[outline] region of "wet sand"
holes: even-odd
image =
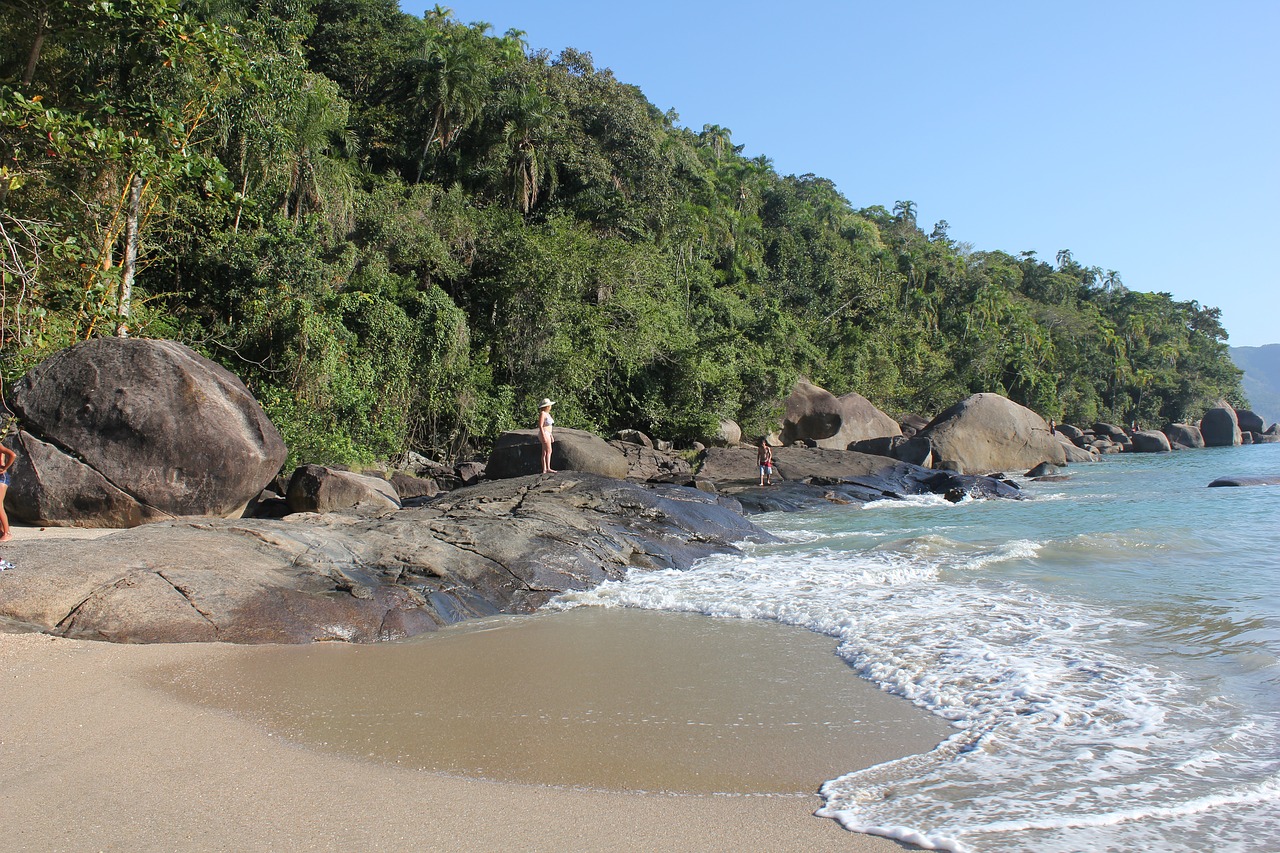
[[[895,842],[855,835],[811,814],[822,802],[812,793],[820,782],[841,772],[930,747],[948,731],[940,722],[854,678],[831,653],[831,641],[800,631],[672,614],[579,611],[554,616],[492,622],[399,645],[278,647],[191,645],[123,646],[0,633],[0,850],[410,850],[902,850]]]

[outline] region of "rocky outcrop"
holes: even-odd
[[[286,496],[290,509],[294,512],[309,512],[324,513],[341,511],[362,506],[374,508],[398,508],[401,502],[393,484],[381,478],[317,465],[303,465],[295,470],[290,480]]]
[[[932,459],[932,445],[928,437],[914,436],[909,438],[904,435],[865,440],[852,443],[848,449],[855,452],[884,456],[924,467],[931,467]]]
[[[688,477],[691,473],[691,466],[687,460],[673,453],[661,451],[638,444],[614,439],[608,443],[625,457],[628,468],[626,479],[638,481],[669,482]]]
[[[650,449],[654,449],[654,443],[652,439],[644,433],[634,429],[625,429],[617,432],[612,440],[625,443],[639,445]]]
[[[551,467],[558,471],[571,471],[591,473],[618,479],[626,479],[629,469],[627,460],[620,451],[598,436],[584,431],[557,427],[554,431]],[[485,475],[490,479],[504,479],[541,473],[541,444],[536,430],[517,430],[502,434],[496,442],[485,469]]]
[[[1172,448],[1204,448],[1204,440],[1199,427],[1180,423],[1172,423],[1165,426],[1161,430],[1168,439]]]
[[[1133,452],[1147,453],[1160,452],[1170,452],[1171,446],[1168,438],[1163,432],[1155,431],[1140,431],[1134,433],[1131,438]]]
[[[720,493],[737,498],[745,512],[795,511],[833,503],[855,503],[927,494],[949,495],[957,500],[966,496],[978,498],[1021,498],[1017,487],[996,478],[965,475],[920,467],[886,457],[849,451],[785,447],[774,450],[775,487],[759,487],[755,451],[751,449],[707,449],[697,476],[715,483]]]
[[[1010,470],[1027,470],[1045,461],[1058,466],[1067,464],[1066,452],[1056,436],[1050,432],[1047,422],[1034,412],[998,394],[984,393],[974,395],[939,414],[921,434],[932,440],[934,459],[954,464],[964,473],[981,474]]]
[[[1074,443],[1080,440],[1084,434],[1082,430],[1076,426],[1065,424],[1060,424],[1055,427],[1056,433]]]
[[[12,390],[12,405],[21,426],[16,441],[22,461],[9,492],[9,511],[20,521],[49,526],[118,527],[178,516],[236,516],[277,473],[288,452],[279,434],[239,378],[185,346],[170,341],[106,338],[85,342],[59,352],[31,370]]]
[[[825,449],[845,450],[854,442],[902,434],[899,424],[860,395],[852,393],[837,397],[824,389],[800,379],[785,402],[785,412],[779,438],[783,445],[792,445],[798,442]]]
[[[738,514],[736,503],[675,486],[645,486],[583,474],[562,474],[488,482],[444,495],[427,507],[370,513],[296,516],[286,522],[255,519],[165,522],[90,540],[22,540],[6,546],[5,554],[17,567],[0,574],[0,623],[64,636],[122,642],[224,641],[246,643],[291,643],[333,639],[362,642],[410,636],[477,615],[529,612],[561,591],[590,588],[607,579],[618,579],[629,569],[685,568],[710,553],[734,550],[736,542],[773,540]]]
[[[1207,411],[1201,421],[1200,428],[1206,447],[1240,446],[1242,442],[1241,431],[1236,416],[1235,410],[1228,406],[1222,405],[1211,408]]]
[[[1261,416],[1248,409],[1234,409],[1239,429],[1243,432],[1252,432],[1261,433],[1265,431],[1266,426]]]
[[[1063,435],[1058,435],[1058,439],[1064,450],[1066,458],[1068,464],[1085,463],[1094,462],[1098,461],[1099,455],[1092,447],[1087,448],[1079,447],[1074,444]]]

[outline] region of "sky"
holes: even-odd
[[[1280,6],[1276,0],[1011,2],[909,0],[681,2],[609,3],[596,0],[457,0],[448,6],[460,22],[488,22],[497,36],[512,28],[523,30],[530,49],[587,51],[621,81],[638,86],[656,107],[677,112],[680,126],[722,125],[747,157],[767,156],[780,174],[812,174],[831,179],[855,208],[914,200],[922,229],[946,219],[952,238],[978,250],[1031,251],[1052,264],[1062,248],[1084,265],[1117,271],[1131,290],[1160,291],[1221,309],[1232,347],[1280,343],[1280,284],[1276,212],[1280,188]],[[429,5],[421,0],[401,0],[403,11],[419,16]]]

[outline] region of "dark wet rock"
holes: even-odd
[[[1235,409],[1238,426],[1242,432],[1254,432],[1261,433],[1265,431],[1266,426],[1261,416],[1249,409]]]
[[[1055,474],[1059,471],[1058,467],[1048,463],[1041,463],[1030,470],[1023,476],[1034,478],[1040,478]]]
[[[854,442],[849,446],[848,450],[861,453],[884,456],[928,468],[932,460],[932,443],[927,437],[921,436],[906,437],[902,436],[891,436]]]
[[[998,394],[985,393],[972,396],[939,414],[921,434],[932,440],[934,459],[957,463],[965,473],[988,473],[1006,470],[1026,470],[1045,461],[1058,466],[1067,464],[1066,452],[1056,436],[1050,433],[1047,422],[1034,412]]]
[[[1161,431],[1138,431],[1131,436],[1133,452],[1145,453],[1164,452],[1169,452],[1171,448],[1169,438]]]
[[[1250,433],[1253,444],[1280,443],[1280,434],[1269,433]]]
[[[1200,428],[1206,447],[1239,446],[1242,442],[1241,432],[1236,416],[1235,410],[1228,406],[1223,405],[1211,408],[1206,412],[1200,423]]]
[[[399,498],[392,484],[380,478],[318,465],[302,465],[293,472],[287,492],[287,499],[292,512],[308,512],[325,513],[345,510],[361,506],[373,508],[399,508]]]
[[[775,486],[758,486],[755,451],[751,449],[708,449],[698,475],[715,481],[721,493],[734,495],[747,513],[801,510],[823,505],[837,500],[858,503],[926,494],[942,494],[957,488],[967,496],[1017,498],[1022,497],[1016,486],[991,477],[967,475],[924,468],[885,457],[854,452],[790,447],[774,449]]]
[[[1234,487],[1280,485],[1280,475],[1272,476],[1244,476],[1222,477],[1210,482],[1209,487]]]
[[[302,642],[331,639],[364,642],[415,635],[473,616],[530,612],[561,591],[586,589],[636,569],[683,568],[712,553],[731,551],[742,541],[772,541],[772,537],[742,518],[738,502],[675,486],[646,486],[584,474],[561,474],[487,482],[443,495],[424,508],[375,512],[295,516],[285,521],[251,519],[164,522],[89,540],[21,540],[5,547],[16,568],[0,574],[0,620],[9,626],[73,637],[124,642]]]
[[[1254,443],[1253,436],[1254,434],[1250,432],[1245,432],[1241,431],[1240,444],[1243,445],[1251,445]]]
[[[1181,423],[1171,423],[1164,426],[1161,430],[1169,440],[1171,446],[1178,445],[1184,448],[1204,448],[1204,440],[1199,427]]]
[[[178,516],[234,516],[275,477],[287,453],[282,438],[240,380],[222,367],[175,342],[104,337],[79,344],[57,353],[33,369],[13,387],[11,403],[22,431],[17,438],[19,454],[26,457],[9,491],[11,513],[18,520],[47,526],[118,527]]]

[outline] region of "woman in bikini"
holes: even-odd
[[[539,407],[537,427],[541,448],[542,473],[556,473],[551,467],[552,447],[553,443],[552,428],[554,424],[554,419],[549,411],[555,402],[545,397]]]

